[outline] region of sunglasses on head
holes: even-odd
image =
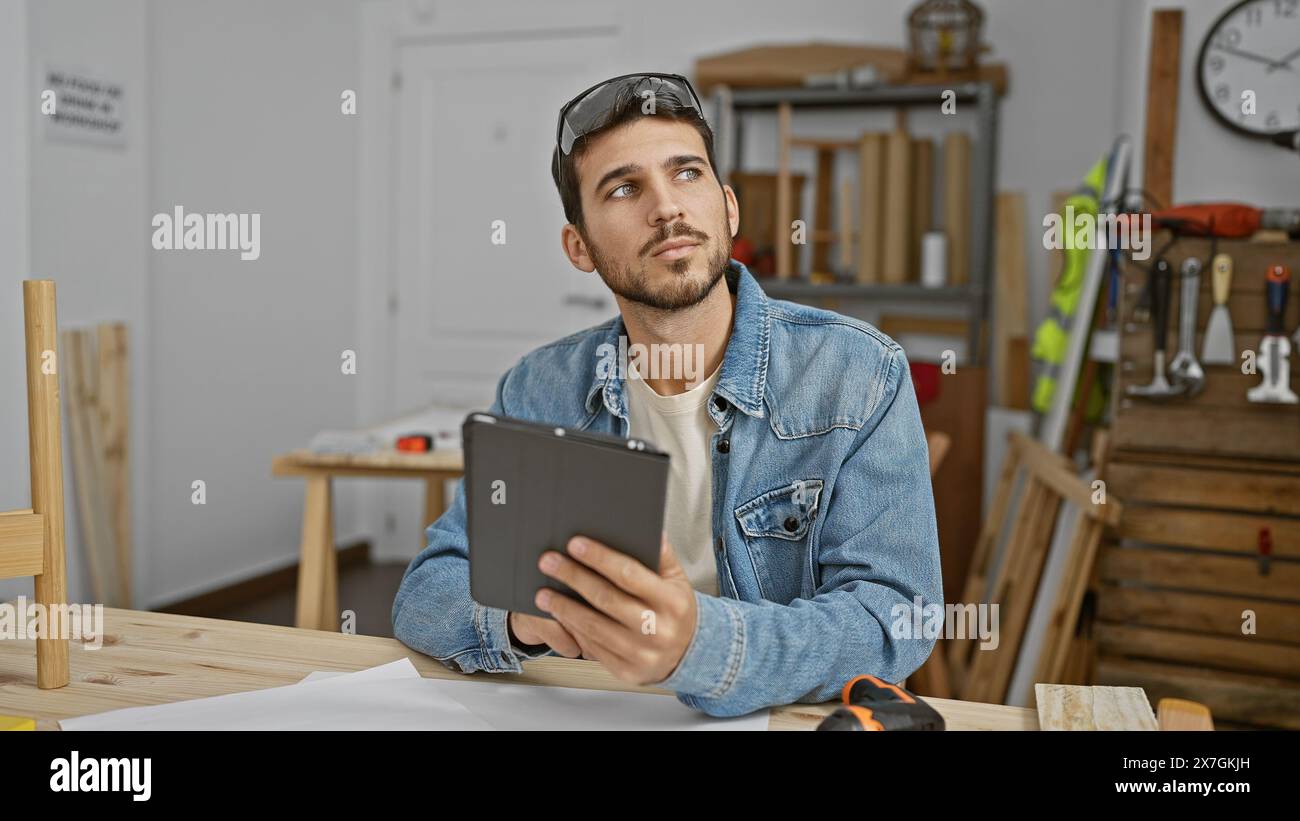
[[[695,91],[687,79],[678,74],[637,73],[620,76],[598,83],[575,97],[560,110],[557,126],[557,145],[562,155],[568,156],[577,140],[598,129],[603,125],[615,103],[625,98],[652,99],[661,95],[672,95],[681,105],[694,110],[699,119],[705,119],[703,108]]]

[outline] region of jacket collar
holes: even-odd
[[[733,324],[714,394],[722,397],[746,414],[756,418],[764,418],[763,401],[768,366],[770,333],[769,300],[754,278],[742,263],[732,258],[725,276],[729,290],[736,295]],[[597,376],[588,388],[585,404],[588,412],[595,412],[597,396],[601,396],[609,413],[619,417],[626,417],[622,376],[616,368],[605,376]],[[621,314],[609,326],[603,341],[617,351],[619,338],[627,333]],[[710,406],[710,413],[717,409]]]

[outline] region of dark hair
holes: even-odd
[[[696,114],[695,109],[670,92],[661,92],[656,95],[652,114],[642,113],[642,98],[630,89],[628,93],[620,94],[604,121],[597,127],[578,139],[567,156],[561,155],[558,145],[553,152],[551,171],[563,206],[566,220],[580,229],[584,229],[580,191],[576,169],[577,161],[586,151],[592,138],[643,117],[663,117],[685,122],[695,128],[703,140],[708,161],[716,176],[716,163],[714,153],[714,135],[707,122]]]

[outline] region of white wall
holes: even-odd
[[[0,119],[0,510],[30,508],[24,350],[24,333],[21,286],[29,268],[28,203],[28,122],[30,115],[27,62],[28,39],[26,2],[0,2],[0,112],[6,112]],[[0,579],[0,601],[32,593],[32,581],[24,579]]]
[[[318,429],[356,425],[354,377],[341,374],[341,352],[357,348],[357,118],[340,114],[340,93],[358,85],[357,3],[345,0],[222,1],[170,0],[150,4],[153,146],[149,211],[169,211],[178,204],[193,212],[261,213],[261,257],[241,262],[237,253],[217,251],[150,251],[153,334],[152,441],[155,455],[150,483],[151,604],[195,593],[295,561],[301,526],[303,481],[270,477],[271,456],[304,445]],[[336,483],[336,534],[341,542],[353,537],[353,487]],[[191,505],[191,482],[206,481],[207,505]]]
[[[149,343],[147,297],[148,262],[142,242],[148,163],[148,92],[145,67],[146,17],[144,0],[120,0],[112,4],[53,0],[26,4],[28,80],[20,98],[4,107],[30,116],[26,165],[30,172],[30,193],[18,209],[25,215],[29,262],[15,261],[5,274],[5,318],[13,317],[14,324],[5,323],[4,388],[16,400],[4,420],[6,441],[20,437],[23,443],[3,481],[30,500],[27,475],[25,377],[22,365],[21,278],[51,278],[57,282],[58,320],[61,329],[89,326],[105,321],[126,321],[131,336],[132,414],[131,436],[135,459],[148,458],[149,375],[145,367]],[[48,64],[83,69],[125,85],[127,140],[124,147],[104,147],[46,140],[38,108],[42,69]],[[92,594],[78,528],[77,499],[64,417],[64,473],[69,595],[74,600],[91,600]],[[136,520],[146,514],[144,472],[134,474],[133,501]],[[9,582],[29,592],[31,581]],[[8,503],[8,493],[0,508],[27,506]],[[18,592],[7,586],[0,594]]]
[[[1141,49],[1134,69],[1143,80],[1124,83],[1120,119],[1122,127],[1134,136],[1138,155],[1135,180],[1141,180],[1141,155],[1145,106],[1145,78],[1151,14],[1157,8],[1182,8],[1184,13],[1173,193],[1176,202],[1211,201],[1237,201],[1264,206],[1300,207],[1300,156],[1264,141],[1242,136],[1217,123],[1201,101],[1196,83],[1196,61],[1201,44],[1213,23],[1231,3],[1175,0],[1139,0],[1126,4],[1126,49]]]

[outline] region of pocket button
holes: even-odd
[[[797,518],[792,516],[786,518],[783,524],[786,531],[793,533],[799,528],[799,522]]]

